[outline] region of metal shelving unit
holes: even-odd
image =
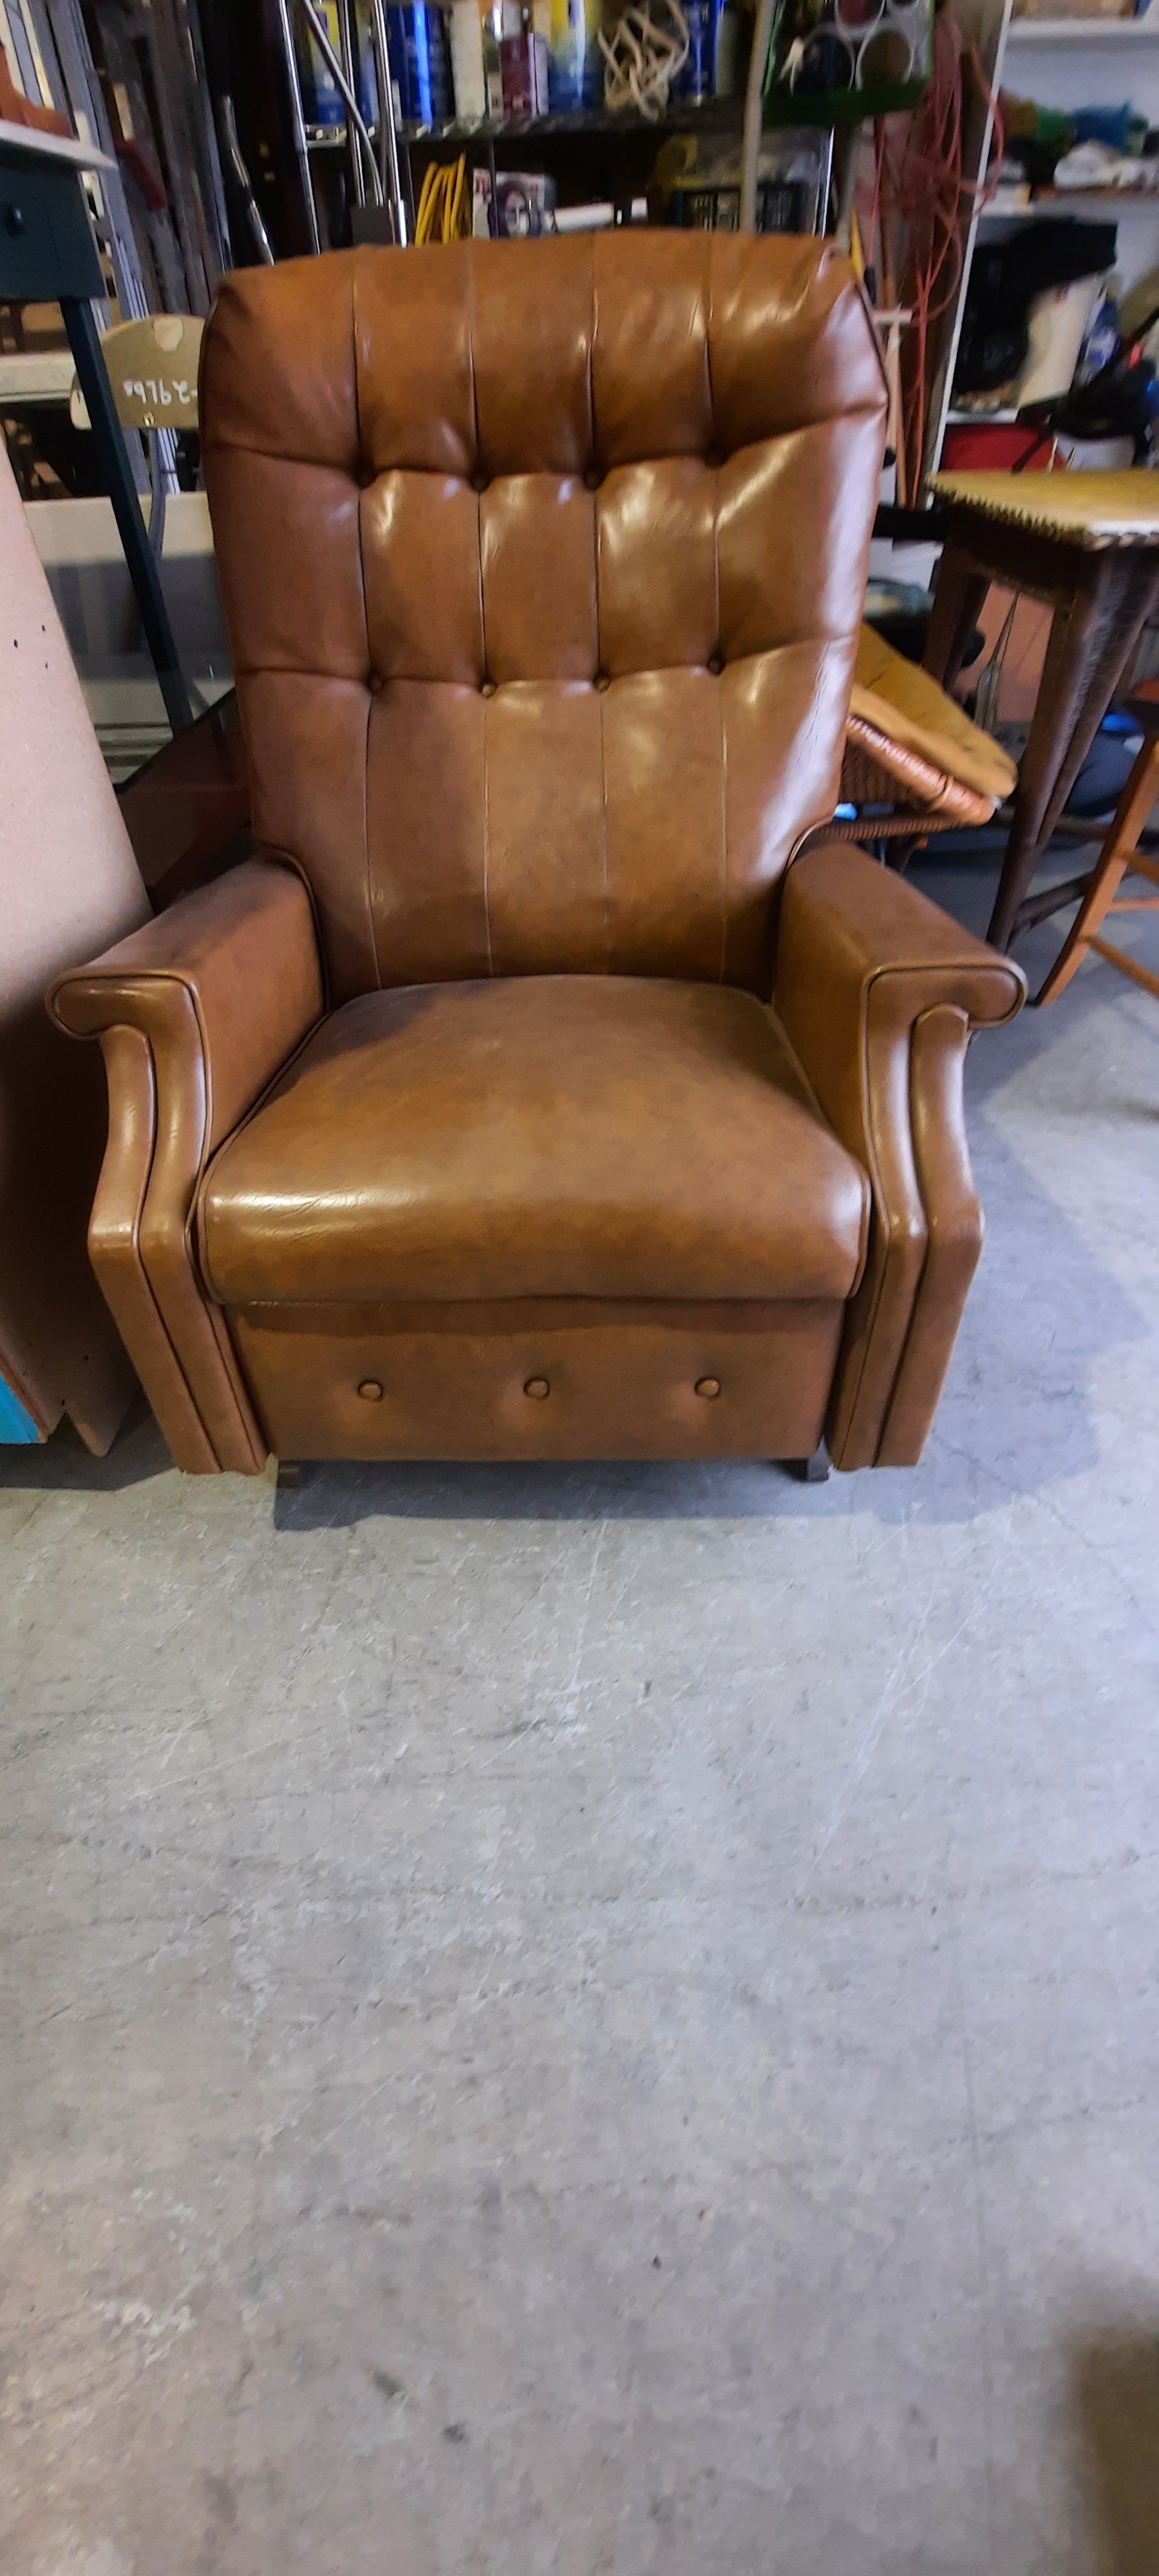
[[[412,153],[450,151],[485,152],[494,175],[496,153],[523,142],[534,146],[582,138],[634,142],[676,134],[741,136],[745,99],[739,95],[702,101],[673,98],[666,114],[654,120],[607,108],[505,119],[501,122],[449,120],[429,125],[367,121],[365,131],[375,153],[394,240],[404,244],[413,237],[414,191],[411,176]],[[352,202],[360,208],[366,203],[361,184],[363,154],[350,123],[313,124],[307,119],[294,34],[301,8],[303,31],[314,34],[305,0],[276,0],[276,14],[291,109],[291,122],[311,246],[323,247],[311,171],[346,158]],[[875,114],[875,93],[868,90],[837,100],[775,89],[765,96],[765,131],[817,130],[827,137],[819,179],[819,200],[827,208],[831,189],[835,124],[862,122]],[[371,0],[371,45],[377,97],[393,100],[386,49],[384,0]],[[343,62],[348,83],[358,98],[358,41],[354,0],[338,0]],[[883,104],[894,107],[898,96],[891,89]]]
[[[1036,44],[1096,43],[1103,47],[1109,42],[1116,45],[1155,38],[1159,31],[1159,7],[1154,6],[1138,16],[1129,18],[1091,17],[1071,17],[1051,18],[1025,17],[1011,19],[1007,41],[1017,45]]]

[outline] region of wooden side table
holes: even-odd
[[[1108,706],[1159,598],[1159,474],[1140,469],[1121,472],[991,473],[935,476],[930,485],[944,515],[947,532],[925,654],[925,669],[947,689],[952,688],[987,591],[993,581],[1047,603],[1054,612],[1043,675],[1013,803],[1013,818],[988,936],[1003,951],[1026,929],[1086,891],[1088,874],[1031,897],[1030,883]]]

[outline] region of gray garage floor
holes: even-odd
[[[937,1434],[922,1470],[796,1487],[771,1468],[321,1471],[300,1497],[237,1481],[181,1483],[143,1417],[101,1467],[68,1443],[5,1459],[0,1909],[5,1919],[0,2391],[6,2576],[1152,2576],[1159,2563],[1159,1368],[1159,1009],[1096,965],[1059,1007],[972,1051],[972,1129],[991,1235]],[[949,900],[977,912],[987,888],[963,876]]]

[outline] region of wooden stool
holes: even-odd
[[[1078,915],[1061,953],[1036,999],[1041,1007],[1053,1001],[1069,982],[1090,949],[1159,999],[1159,977],[1097,934],[1100,924],[1110,915],[1139,910],[1159,910],[1159,895],[1121,896],[1118,891],[1125,873],[1140,873],[1159,888],[1159,863],[1139,851],[1137,844],[1159,795],[1159,682],[1144,685],[1127,703],[1130,713],[1143,725],[1146,738],[1130,775],[1093,872]]]
[[[925,655],[925,669],[951,689],[988,588],[993,581],[1047,602],[1054,611],[1047,656],[1013,806],[1013,819],[988,937],[1005,951],[1019,933],[1072,900],[1088,884],[1085,877],[1030,897],[1030,882],[1159,594],[1159,475],[1142,470],[936,475],[930,485],[946,519],[947,531]]]

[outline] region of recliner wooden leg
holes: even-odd
[[[828,1480],[831,1471],[829,1455],[823,1440],[814,1454],[806,1459],[796,1459],[783,1462],[789,1471],[800,1481],[810,1484],[820,1483]]]

